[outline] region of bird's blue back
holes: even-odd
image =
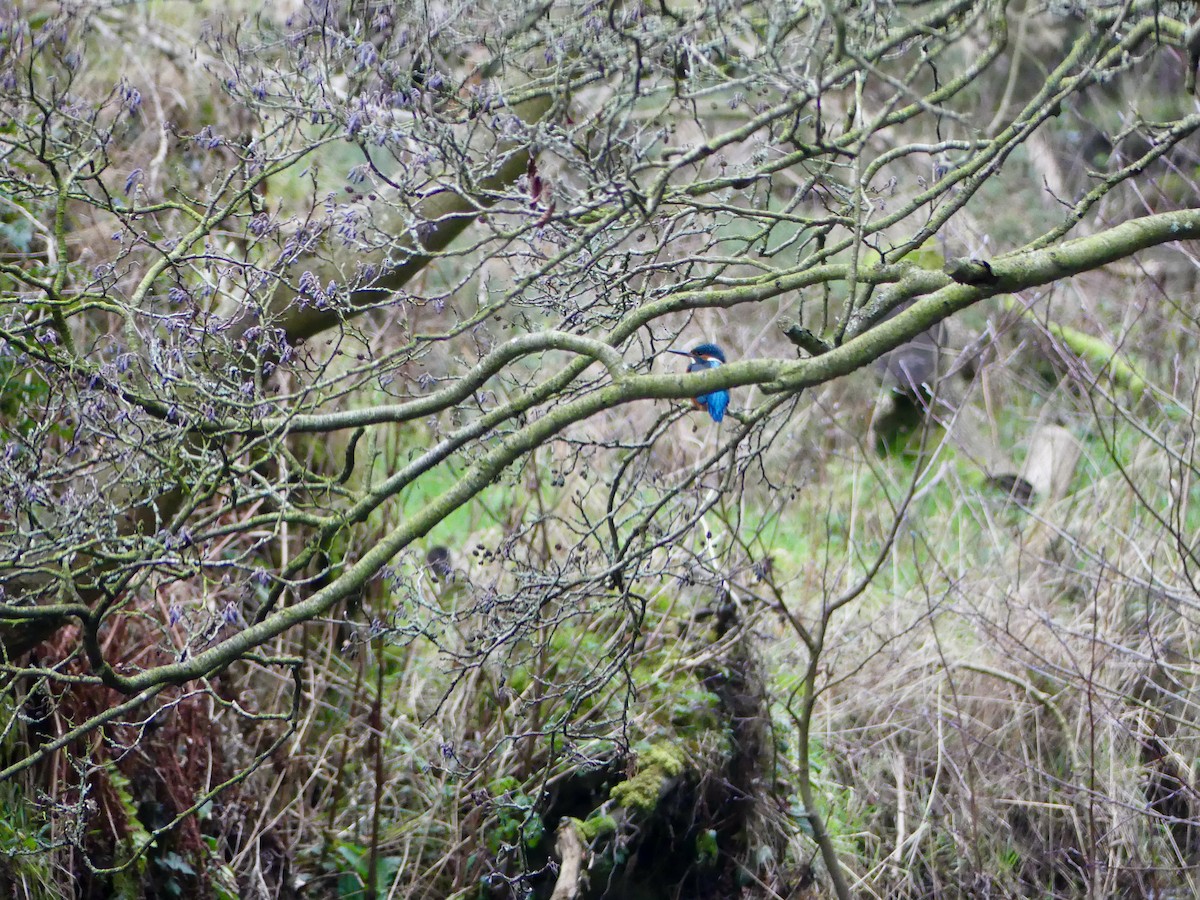
[[[726,360],[723,351],[714,344],[702,344],[692,350],[693,360],[688,367],[688,372],[695,372],[718,367]],[[696,402],[705,407],[715,422],[721,423],[730,401],[730,393],[725,389],[696,397]]]
[[[726,410],[730,401],[730,393],[726,390],[721,390],[698,397],[697,401],[707,407],[708,412],[715,422],[720,423],[723,419]]]

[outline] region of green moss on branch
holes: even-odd
[[[683,773],[687,766],[687,757],[680,748],[668,743],[658,743],[639,756],[638,772],[631,778],[613,787],[610,796],[619,805],[627,809],[645,814],[653,812],[660,798],[672,781]]]

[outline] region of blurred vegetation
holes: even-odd
[[[754,897],[1194,896],[1200,892],[1196,412],[1200,390],[1194,240],[1135,240],[1105,263],[1021,281],[1019,265],[1074,238],[1126,241],[1131,220],[1194,210],[1200,171],[1193,97],[1197,27],[1186,4],[596,4],[285,3],[272,9],[156,2],[0,7],[0,91],[0,525],[0,895],[16,897],[377,898]],[[662,351],[719,339],[732,365],[685,380]],[[734,391],[733,415],[719,427],[686,405],[699,380]],[[574,828],[585,850],[579,884],[561,883],[559,829]],[[929,376],[904,384],[900,354],[932,334]],[[957,258],[981,285],[943,272]],[[746,125],[793,101],[787,118]]]

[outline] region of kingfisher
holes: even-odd
[[[726,362],[725,354],[720,347],[712,343],[706,343],[696,346],[692,351],[668,350],[674,354],[689,357],[692,361],[686,371],[693,372],[716,368]],[[720,423],[724,416],[730,400],[729,391],[723,389],[694,398],[693,402],[697,408],[706,409],[714,421]]]

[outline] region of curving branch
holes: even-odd
[[[955,284],[947,274],[915,271],[911,282],[900,281],[896,289],[906,300],[917,296],[922,287],[927,293],[906,311],[818,357],[793,361],[766,359],[732,362],[717,369],[683,375],[630,375],[556,407],[507,436],[462,475],[456,484],[392,530],[324,588],[184,661],[152,668],[134,675],[122,675],[103,663],[98,673],[107,686],[131,695],[157,685],[176,684],[214,675],[282,633],[324,613],[361,590],[395,556],[492,483],[508,467],[567,428],[621,404],[650,399],[683,399],[715,390],[759,385],[769,393],[795,393],[856,371],[958,311],[996,295],[1028,289],[1085,272],[1163,243],[1200,238],[1200,210],[1186,210],[1141,218],[1055,248],[1017,253],[990,262],[995,282],[982,286]],[[20,607],[0,607],[0,615],[18,618]],[[578,344],[601,356],[593,342]],[[604,354],[619,372],[621,367],[609,353]],[[691,293],[688,302],[697,303],[699,298]]]

